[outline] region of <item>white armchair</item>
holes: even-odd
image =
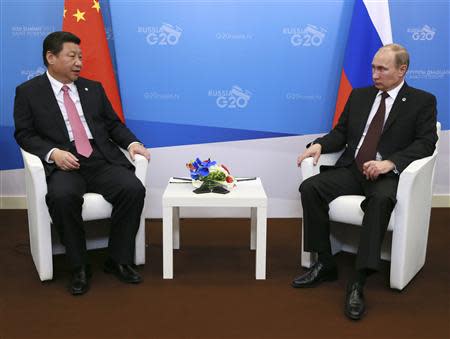
[[[381,259],[391,260],[390,275],[390,287],[395,289],[402,290],[424,265],[426,253],[431,206],[435,166],[438,149],[438,141],[434,155],[414,161],[401,173],[397,193],[397,202],[391,216],[387,233],[382,246]],[[330,225],[330,238],[333,254],[342,251],[357,253],[359,239],[358,228],[353,225],[361,226],[364,213],[359,207],[365,196],[352,195],[338,197],[329,204],[329,213],[330,221],[337,222]],[[319,166],[324,165],[333,165],[343,152],[322,154],[316,166],[314,166],[312,157],[305,159],[301,165],[303,180],[319,173]],[[304,251],[303,236],[303,220],[302,222],[302,239],[301,262],[303,267],[310,267],[317,259],[317,254]],[[437,133],[439,138],[441,125],[437,122]]]
[[[53,229],[53,238],[52,233],[51,219],[45,200],[47,189],[46,179],[43,165],[40,159],[36,156],[21,149],[24,162],[26,183],[28,216],[30,243],[31,254],[41,281],[53,279],[53,254],[60,254],[65,252],[64,246],[58,242]],[[112,205],[104,199],[102,195],[95,193],[86,193],[84,196],[84,202],[82,208],[82,217],[84,221],[110,218],[112,210]],[[140,221],[140,225],[136,236],[135,249],[135,257],[134,261],[136,265],[145,264],[145,218],[142,214]],[[87,235],[86,244],[88,249],[108,247],[108,235],[103,228],[102,230],[86,230]],[[142,155],[136,155],[133,163],[135,166],[135,174],[145,187],[148,164],[148,162]],[[129,155],[127,151],[121,149],[130,161]]]

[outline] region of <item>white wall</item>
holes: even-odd
[[[299,153],[303,151],[307,143],[314,139],[317,135],[251,140],[171,147],[151,149],[152,158],[150,164],[147,185],[146,217],[151,218],[162,218],[162,211],[161,198],[170,176],[188,176],[188,171],[184,164],[197,156],[203,159],[210,158],[226,165],[235,176],[260,176],[269,199],[268,206],[268,217],[300,217],[302,213],[298,190],[301,179],[300,171],[296,165],[296,159]],[[450,131],[443,131],[441,137],[434,189],[437,205],[449,207],[450,185],[449,157]],[[0,171],[1,181],[1,208],[24,208],[25,185],[22,170]],[[207,217],[248,216],[250,211],[238,209],[181,209],[182,216],[197,217]]]

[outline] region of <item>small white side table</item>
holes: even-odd
[[[191,183],[170,183],[171,179],[162,197],[163,213],[163,279],[173,279],[173,249],[180,249],[180,207],[250,207],[251,223],[250,250],[256,250],[256,279],[266,279],[266,240],[267,218],[267,198],[260,179],[238,182],[236,188],[227,194],[208,193],[202,194],[197,194],[193,193],[193,187]]]

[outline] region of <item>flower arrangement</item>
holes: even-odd
[[[197,193],[212,192],[223,193],[227,193],[228,191],[236,186],[236,181],[226,166],[222,164],[217,164],[217,162],[209,159],[202,161],[197,157],[196,160],[192,160],[185,165],[190,171],[191,178],[194,180],[192,182],[194,187],[198,188]],[[226,192],[223,191],[225,188]]]

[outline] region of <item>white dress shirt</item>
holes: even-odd
[[[49,79],[50,83],[56,99],[64,120],[69,136],[70,141],[74,141],[72,130],[67,113],[64,103],[62,87],[65,85],[69,87],[69,95],[75,105],[83,126],[89,139],[93,139],[92,134],[86,121],[76,85],[73,82],[68,84],[64,84],[60,82],[50,75],[47,70],[46,74]],[[45,158],[46,162],[53,163],[54,161],[50,160],[51,153],[57,148],[52,148],[47,154]],[[128,151],[133,144],[142,144],[138,141],[134,141],[128,145],[127,149]]]
[[[68,84],[64,84],[60,82],[51,76],[47,70],[47,75],[49,79],[56,99],[64,120],[69,136],[70,141],[74,141],[72,130],[67,113],[64,103],[62,87],[65,85],[69,87],[68,93],[75,105],[83,126],[89,139],[94,139],[85,118],[81,104],[77,88],[73,82]]]
[[[384,92],[380,90],[376,96],[373,104],[365,127],[361,138],[356,149],[355,154],[355,159],[357,155],[366,135],[371,122],[373,119],[380,104],[381,100],[381,94]],[[392,89],[386,92],[390,95],[385,100],[386,109],[384,123],[387,121],[390,112],[394,102],[398,94],[404,83],[403,80],[399,85]],[[380,154],[377,151],[376,156],[376,160],[383,160]]]
[[[68,84],[64,84],[57,80],[49,74],[47,70],[46,74],[49,79],[50,83],[56,99],[64,120],[68,133],[70,141],[74,141],[72,130],[67,113],[64,103],[62,87],[65,85],[69,87],[68,93],[75,105],[81,121],[84,128],[89,139],[94,139],[85,118],[81,104],[77,88],[73,82]],[[47,154],[45,158],[46,162],[53,163],[50,159],[51,153],[57,148],[52,148]]]

